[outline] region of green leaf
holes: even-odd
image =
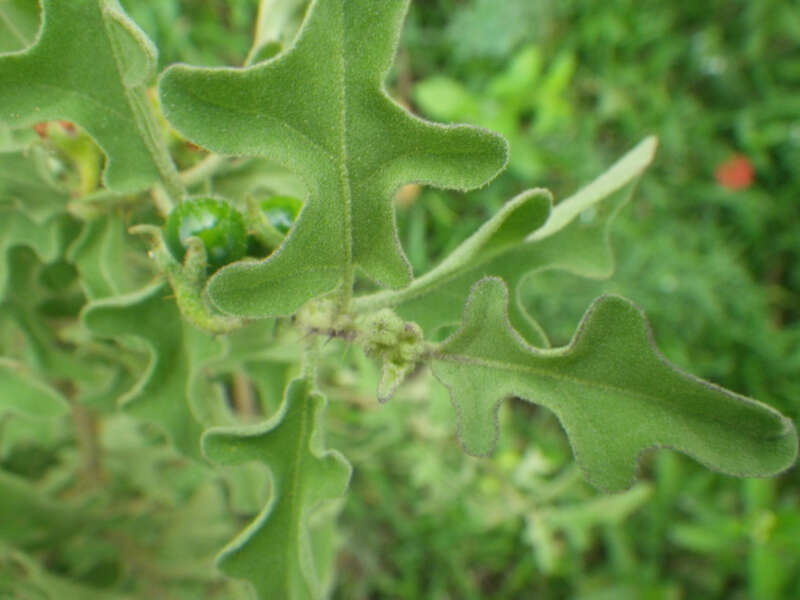
[[[461,84],[454,80],[443,76],[434,76],[416,84],[413,90],[414,101],[424,113],[440,121],[453,121],[458,120],[477,121],[479,113],[478,101]]]
[[[416,118],[388,97],[382,85],[394,53],[409,0],[314,0],[294,46],[273,59],[249,68],[214,69],[173,66],[163,74],[158,88],[167,119],[188,139],[221,154],[262,156],[287,167],[300,177],[307,189],[307,201],[292,231],[280,248],[265,261],[234,264],[218,272],[208,283],[209,298],[223,311],[242,316],[263,317],[291,314],[309,299],[335,289],[342,282],[349,289],[355,265],[380,284],[394,288],[410,283],[411,270],[397,238],[392,201],[393,192],[404,183],[415,182],[462,190],[472,189],[491,180],[506,163],[507,145],[501,137],[476,127],[435,125]]]
[[[68,194],[58,187],[54,174],[46,170],[47,161],[51,158],[41,146],[26,144],[18,151],[0,153],[0,202],[11,203],[18,209],[25,212],[28,217],[37,221],[41,221],[63,211],[69,199]]]
[[[0,540],[23,547],[40,545],[60,540],[86,527],[88,522],[74,504],[56,500],[39,489],[29,481],[16,475],[0,470],[0,513],[6,517],[12,514],[14,518],[0,518]]]
[[[533,189],[520,194],[505,204],[501,210],[432,270],[417,279],[407,288],[400,292],[384,291],[357,299],[355,305],[356,310],[369,310],[377,306],[398,305],[400,314],[407,319],[416,322],[430,335],[440,327],[457,322],[470,285],[481,276],[477,270],[519,247],[530,233],[543,225],[550,215],[552,197],[548,191],[543,189]],[[535,337],[538,342],[547,344],[542,334]]]
[[[409,287],[397,293],[382,292],[356,300],[357,307],[393,306],[405,319],[417,322],[430,336],[438,327],[459,322],[461,308],[472,285],[483,276],[502,277],[513,291],[514,300],[509,308],[511,322],[532,344],[549,345],[540,328],[526,312],[520,300],[521,287],[533,273],[547,269],[562,269],[584,277],[603,278],[613,274],[614,262],[608,238],[610,223],[620,208],[626,204],[633,189],[632,184],[652,160],[656,146],[656,138],[647,138],[594,181],[554,207],[545,223],[536,218],[531,218],[528,231],[517,244],[508,243],[494,249],[482,246],[487,224],[453,252],[454,256],[461,256],[466,248],[471,248],[468,261],[460,261],[457,269],[450,268],[449,259],[412,283]],[[525,194],[510,201],[489,223],[506,218]],[[578,218],[584,211],[594,211],[587,223]],[[525,193],[535,195],[535,190]]]
[[[604,295],[588,310],[569,347],[543,351],[529,346],[512,328],[507,318],[508,296],[506,285],[497,278],[484,278],[472,288],[461,329],[442,344],[433,357],[433,373],[448,387],[459,417],[459,436],[467,452],[481,456],[492,451],[497,439],[497,409],[503,398],[514,395],[547,407],[557,415],[569,437],[576,459],[589,481],[601,489],[614,491],[626,488],[633,481],[639,456],[647,448],[668,447],[689,455],[710,468],[738,476],[768,476],[783,471],[795,462],[798,442],[793,423],[768,406],[693,377],[667,362],[655,347],[644,314],[627,299]]]
[[[66,225],[64,215],[58,215],[43,222],[39,223],[32,220],[23,212],[6,207],[0,205],[0,302],[5,298],[10,268],[10,255],[15,248],[24,247],[30,248],[44,262],[49,262],[56,259],[64,242],[64,229]]]
[[[100,337],[118,338],[122,336],[131,336],[141,339],[148,349],[150,356],[149,365],[135,387],[127,392],[120,400],[124,409],[136,417],[160,426],[179,450],[188,456],[201,459],[200,446],[202,407],[193,405],[194,398],[190,391],[199,365],[222,352],[222,347],[217,341],[183,323],[175,303],[169,297],[169,287],[163,282],[158,282],[144,289],[130,294],[103,299],[89,304],[83,313],[83,322],[90,331]]]
[[[347,488],[351,472],[350,464],[337,452],[323,449],[321,422],[325,400],[306,379],[295,379],[287,388],[284,402],[278,414],[263,424],[255,426],[209,430],[203,438],[203,448],[209,458],[224,465],[236,465],[259,459],[271,469],[272,497],[264,510],[222,553],[219,559],[220,569],[230,576],[251,581],[261,599],[314,600],[323,597],[324,586],[315,563],[309,520],[323,502],[343,495]]]
[[[140,86],[153,76],[157,51],[139,28],[126,17],[115,0],[41,0],[43,15],[41,29],[34,44],[22,51],[0,55],[0,121],[15,127],[30,126],[43,121],[59,119],[67,120],[83,127],[106,153],[107,161],[104,179],[110,189],[123,193],[136,191],[147,187],[158,179],[158,171],[136,114],[140,109],[130,91],[135,86]]]
[[[65,414],[68,410],[68,404],[61,394],[36,378],[25,370],[22,365],[10,360],[0,357],[0,417],[8,411],[26,416],[43,418],[56,417]]]
[[[66,598],[73,600],[133,600],[132,597],[107,590],[99,590],[95,587],[76,582],[64,576],[56,575],[44,567],[32,557],[17,550],[0,545],[0,594],[8,598],[22,598],[33,600],[59,600]],[[22,510],[27,511],[29,506],[23,506]]]
[[[296,33],[302,19],[302,10],[306,5],[306,0],[260,0],[253,45],[247,57],[246,64],[254,64],[275,56],[282,48]]]
[[[93,300],[130,293],[141,286],[141,276],[147,274],[144,261],[140,261],[141,265],[140,272],[135,269],[135,260],[142,255],[134,252],[133,239],[126,233],[124,217],[120,212],[114,212],[86,223],[81,234],[69,248],[68,257],[76,266],[80,274],[80,281],[87,298]],[[118,267],[123,264],[128,265],[124,270]]]
[[[23,49],[32,43],[39,27],[39,8],[38,3],[28,0],[0,0],[0,52],[9,52]]]

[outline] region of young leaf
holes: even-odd
[[[261,317],[291,314],[309,299],[343,285],[352,286],[354,266],[359,266],[369,277],[393,289],[410,283],[411,270],[397,238],[391,194],[403,183],[416,182],[463,190],[474,188],[492,179],[506,162],[507,147],[502,137],[474,127],[438,125],[419,120],[390,99],[382,86],[395,50],[409,0],[314,0],[293,47],[273,59],[248,68],[211,69],[176,66],[165,71],[158,87],[167,119],[188,139],[221,154],[262,156],[292,169],[303,181],[308,193],[303,211],[282,246],[265,261],[228,265],[209,281],[208,295],[222,311],[242,316]]]
[[[315,565],[308,519],[321,503],[343,495],[347,488],[351,472],[350,464],[337,452],[323,449],[321,421],[325,398],[311,389],[311,383],[305,379],[295,379],[287,388],[284,402],[278,414],[263,424],[249,427],[212,429],[203,436],[203,449],[210,459],[225,465],[235,465],[254,460],[262,461],[271,469],[272,497],[264,511],[223,551],[219,559],[220,569],[230,576],[249,580],[254,586],[260,599],[315,600],[323,596],[320,576]]]
[[[527,345],[511,327],[507,318],[508,298],[506,285],[498,278],[484,278],[472,288],[461,329],[442,344],[434,358],[433,372],[449,389],[458,413],[460,438],[468,453],[482,455],[493,451],[498,433],[496,415],[501,399],[513,395],[543,405],[556,413],[569,437],[576,459],[589,481],[603,490],[616,491],[628,487],[634,479],[638,457],[646,448],[667,447],[685,453],[713,469],[739,476],[771,476],[789,467],[796,458],[798,442],[793,423],[768,406],[697,379],[667,362],[655,347],[646,319],[637,307],[621,297],[603,296],[589,309],[569,347],[543,351]]]
[[[0,120],[14,127],[31,126],[43,121],[61,119],[78,124],[92,136],[107,155],[107,165],[104,177],[109,188],[124,194],[146,188],[158,179],[158,170],[139,124],[136,101],[129,91],[153,76],[157,51],[140,29],[126,17],[115,0],[41,0],[43,24],[33,45],[21,51],[0,55]]]
[[[103,299],[89,304],[83,313],[83,322],[90,331],[101,337],[133,336],[143,340],[150,352],[149,364],[137,385],[121,398],[122,405],[131,414],[160,426],[179,450],[190,457],[201,458],[199,442],[202,430],[190,391],[197,366],[208,358],[218,356],[222,350],[218,342],[184,324],[175,303],[168,298],[168,286],[163,282],[158,282],[144,289],[131,294]]]

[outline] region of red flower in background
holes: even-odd
[[[753,182],[755,173],[753,165],[747,157],[742,155],[735,155],[717,167],[715,171],[715,178],[720,185],[730,190],[739,190],[749,187]]]

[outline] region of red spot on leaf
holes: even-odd
[[[753,182],[755,174],[754,167],[748,158],[742,155],[735,155],[717,167],[715,171],[715,178],[720,185],[730,190],[737,190],[744,189],[750,186]]]

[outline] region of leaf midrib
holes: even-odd
[[[301,409],[300,420],[300,429],[294,449],[294,454],[290,469],[291,477],[290,487],[291,491],[288,497],[284,497],[284,501],[288,501],[290,506],[289,511],[291,527],[291,538],[294,543],[285,545],[286,551],[285,558],[287,567],[296,561],[301,579],[306,579],[300,567],[300,541],[302,532],[303,506],[305,499],[301,497],[301,480],[303,457],[303,450],[305,446],[308,430],[309,397],[304,393]],[[292,591],[291,583],[293,579],[289,567],[284,571],[287,579],[285,588],[288,594]],[[294,562],[292,558],[292,552],[294,556]]]
[[[341,34],[340,38],[341,50],[339,63],[341,122],[340,120],[341,134],[341,149],[338,165],[343,207],[342,213],[345,259],[343,267],[344,293],[348,299],[352,296],[353,274],[353,225],[352,202],[352,190],[349,169],[348,124],[348,107],[349,109],[347,82],[348,66],[346,58],[347,52],[347,37],[346,18],[344,4],[340,4]]]
[[[664,401],[660,397],[605,383],[593,381],[556,373],[539,368],[465,355],[447,354],[438,354],[433,359],[447,362],[472,365],[490,369],[501,370],[537,376],[586,388],[592,390],[599,388],[604,391],[632,397],[634,399],[664,406]],[[754,401],[746,397],[733,394],[704,381],[698,379],[694,381],[710,391],[717,391],[730,400],[738,400],[749,404]],[[753,438],[764,440],[781,439],[785,437],[785,432],[772,436],[758,435],[747,433],[743,434]],[[702,415],[703,420],[710,420],[722,425],[729,425],[730,423],[710,415]],[[673,373],[685,378],[689,374],[684,374],[672,366],[664,363]]]

